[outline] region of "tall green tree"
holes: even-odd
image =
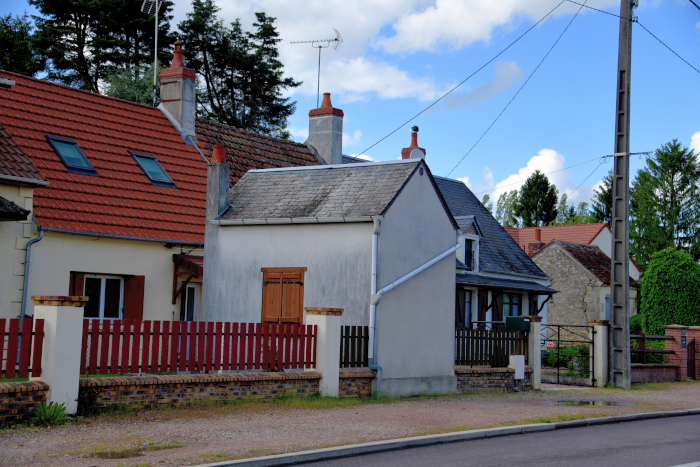
[[[558,211],[557,210],[558,191],[555,185],[550,183],[546,175],[537,169],[526,181],[520,190],[518,201],[515,207],[515,214],[521,218],[524,227],[543,226],[548,225],[556,220]]]
[[[147,66],[143,65],[139,67],[135,66],[114,70],[107,74],[103,84],[104,94],[109,96],[127,100],[146,105],[152,104],[153,76],[153,65]],[[163,68],[163,64],[159,64],[159,69]]]
[[[497,203],[496,214],[495,216],[497,221],[504,227],[520,227],[521,223],[516,213],[516,208],[519,195],[517,190],[512,190],[509,192],[505,192],[500,195]]]
[[[482,200],[482,203],[489,212],[493,215],[493,203],[490,199],[490,198],[489,194],[485,194]]]
[[[34,76],[45,67],[45,58],[35,51],[34,44],[33,23],[25,12],[22,16],[9,14],[4,16],[0,16],[0,69],[14,72],[30,76]]]
[[[700,226],[700,165],[694,152],[681,144],[678,140],[673,140],[655,151],[654,155],[646,157],[646,167],[638,171],[630,191],[630,250],[640,268],[645,270],[653,253],[664,249],[670,246],[674,246],[689,253],[697,261],[700,257],[700,238],[697,233]]]
[[[594,194],[592,198],[592,214],[594,222],[604,222],[610,224],[612,215],[612,206],[613,174],[612,168],[602,180],[602,184],[599,189],[594,189]]]
[[[302,84],[284,75],[283,64],[279,61],[278,44],[280,40],[274,24],[275,19],[263,13],[257,13],[253,31],[245,32],[239,19],[227,26],[218,16],[219,8],[210,0],[193,0],[193,10],[179,26],[187,67],[194,69],[200,79],[198,110],[199,116],[237,127],[275,136],[290,137],[286,129],[287,118],[294,112],[296,103],[282,96],[284,90],[296,87]]]

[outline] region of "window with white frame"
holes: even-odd
[[[465,266],[467,271],[478,272],[478,251],[479,237],[475,235],[469,235],[463,237],[463,263]]]
[[[84,281],[84,295],[88,296],[89,300],[84,308],[84,318],[105,319],[121,319],[122,315],[124,294],[124,277],[105,275],[93,275],[85,274]]]

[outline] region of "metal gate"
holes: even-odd
[[[694,339],[687,344],[687,377],[690,379],[696,380],[696,340]]]
[[[546,383],[586,386],[593,386],[595,382],[594,376],[594,354],[593,338],[595,331],[594,326],[574,325],[564,325],[548,324],[542,326],[542,351],[541,382]]]

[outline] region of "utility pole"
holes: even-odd
[[[611,287],[611,331],[609,335],[609,381],[615,387],[631,389],[631,362],[629,321],[630,317],[629,284],[629,177],[630,137],[629,133],[630,119],[630,94],[633,9],[637,4],[637,0],[621,0],[617,86],[613,180],[612,230]]]

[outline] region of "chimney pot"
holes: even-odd
[[[539,227],[535,229],[535,241],[540,242],[541,242],[541,227],[540,229]]]
[[[423,158],[426,154],[426,150],[418,146],[417,137],[419,127],[415,125],[411,127],[411,144],[408,148],[403,148],[401,152],[402,156],[402,159],[419,158],[417,157]]]
[[[225,150],[223,145],[219,144],[215,144],[213,150],[213,152],[211,162],[212,164],[221,163],[225,162]]]
[[[343,120],[344,114],[342,110],[337,108],[332,108],[330,93],[324,93],[323,101],[320,107],[309,112],[309,136],[305,144],[312,147],[319,157],[319,163],[326,164],[342,164],[342,142]]]
[[[332,108],[330,93],[324,93],[322,102],[320,108]]]
[[[182,48],[182,44],[179,40],[174,43],[174,51],[173,60],[171,64],[170,68],[180,68],[184,67],[184,64]]]
[[[159,107],[163,110],[168,119],[188,143],[196,137],[195,130],[196,108],[196,75],[194,71],[185,67],[182,52],[182,45],[180,41],[175,41],[173,60],[170,68],[162,69],[160,73],[160,93],[161,103]]]

